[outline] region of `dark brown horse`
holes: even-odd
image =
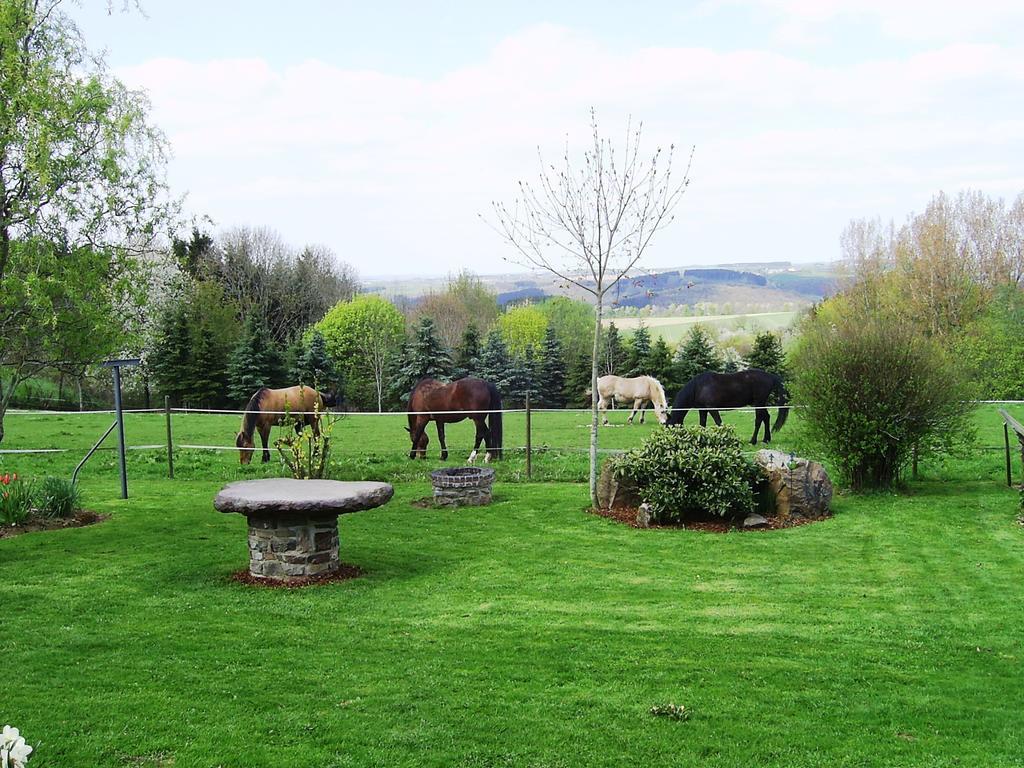
[[[286,419],[294,421],[297,433],[305,425],[311,425],[315,433],[319,430],[318,417],[313,411],[323,412],[325,408],[334,404],[334,396],[300,385],[281,389],[260,388],[250,399],[243,415],[241,429],[236,437],[236,445],[240,451],[240,464],[245,465],[250,463],[254,449],[254,432],[258,430],[263,446],[263,463],[271,461],[268,443],[272,426],[284,424]]]
[[[493,384],[477,378],[467,377],[448,384],[431,378],[421,379],[410,394],[408,409],[408,428],[412,443],[410,458],[426,458],[428,439],[426,432],[427,423],[435,421],[441,449],[441,459],[445,461],[448,457],[443,425],[470,418],[475,422],[476,431],[474,448],[468,459],[469,464],[474,461],[482,441],[486,448],[485,461],[500,458],[502,447],[502,429],[501,396]]]
[[[769,404],[779,406],[774,430],[782,429],[788,414],[788,393],[780,376],[758,369],[750,369],[734,373],[704,372],[690,380],[676,395],[667,425],[682,425],[688,409],[699,408],[700,425],[704,428],[709,413],[719,427],[722,423],[718,409],[728,409],[755,406],[755,427],[751,443],[756,444],[760,426],[764,424],[764,442],[770,442],[772,429],[768,409]]]

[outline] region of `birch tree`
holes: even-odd
[[[538,150],[541,168],[536,182],[518,181],[518,192],[510,203],[493,201],[494,227],[514,250],[513,262],[554,275],[564,285],[579,288],[592,296],[595,313],[591,368],[590,490],[592,504],[597,505],[598,392],[597,384],[603,310],[607,293],[637,268],[654,235],[674,220],[674,210],[688,186],[692,149],[683,174],[673,173],[674,145],[645,154],[641,150],[642,124],[634,128],[631,122],[621,143],[601,135],[595,111],[591,110],[589,147],[574,162],[567,143],[560,164],[546,163]]]

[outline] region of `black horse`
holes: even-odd
[[[757,369],[748,370],[726,374],[711,372],[705,372],[693,378],[677,393],[667,425],[682,425],[688,409],[700,408],[700,425],[704,428],[709,413],[719,427],[723,422],[717,409],[726,409],[752,406],[756,407],[755,428],[751,443],[756,445],[760,425],[764,423],[764,443],[771,442],[771,429],[768,405],[779,405],[774,430],[781,429],[787,418],[789,409],[786,405],[789,396],[780,376]]]

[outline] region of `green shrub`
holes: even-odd
[[[654,519],[663,522],[680,520],[685,514],[706,512],[722,516],[750,511],[755,504],[754,486],[761,476],[759,468],[743,454],[742,445],[731,426],[696,428],[671,427],[655,431],[644,443],[615,460],[616,475],[628,477],[637,484],[642,498],[651,505]]]
[[[6,473],[0,476],[0,522],[9,525],[16,525],[24,521],[32,511],[32,483],[24,481],[15,474]]]
[[[897,308],[891,308],[864,289],[827,300],[805,323],[793,357],[795,399],[804,406],[801,415],[815,446],[829,457],[852,489],[889,488],[898,483],[916,448],[919,456],[948,451],[970,439],[973,434],[969,421],[968,390],[956,362],[937,337],[929,335]]]
[[[49,476],[42,480],[35,495],[35,507],[43,516],[51,518],[71,518],[80,508],[80,492],[76,485],[64,478]]]

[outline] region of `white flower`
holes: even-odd
[[[14,743],[10,751],[10,756],[12,763],[12,768],[22,768],[28,760],[28,756],[34,749],[27,744],[23,738],[19,738]]]
[[[19,728],[14,728],[6,724],[3,728],[2,734],[0,734],[0,748],[9,748],[20,736]]]

